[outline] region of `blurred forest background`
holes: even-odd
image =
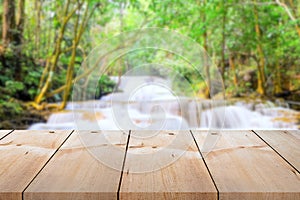
[[[0,0],[1,21],[0,68],[0,128],[13,128],[39,121],[43,121],[48,114],[55,110],[63,110],[70,97],[77,71],[91,50],[105,40],[121,32],[148,27],[158,27],[171,29],[191,38],[203,46],[219,69],[223,77],[226,90],[226,98],[257,98],[274,100],[280,98],[291,103],[292,108],[299,110],[300,94],[300,2],[295,0],[146,0],[54,0]],[[197,88],[198,81],[189,70],[181,67],[177,70]],[[109,93],[114,86],[108,77],[101,77],[99,81],[104,92]],[[110,76],[118,76],[119,70],[110,71]],[[200,92],[198,96],[203,98],[209,96]]]

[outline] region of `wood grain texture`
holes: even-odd
[[[4,137],[6,135],[12,131],[10,130],[0,130],[0,139]]]
[[[255,130],[256,135],[257,134],[273,148],[282,156],[293,166],[299,171],[300,171],[300,131],[288,131],[280,130],[276,131],[272,130]]]
[[[293,134],[300,134],[300,130],[289,130],[287,131]]]
[[[286,162],[275,152],[268,146],[256,135],[250,131],[222,131],[222,134],[213,151],[207,154],[204,158],[206,162],[219,191],[219,195],[220,199],[300,199],[300,175]],[[200,148],[203,144],[203,139],[206,135],[205,132],[193,131],[193,133]]]
[[[120,191],[120,199],[217,199],[217,192],[207,170],[198,150],[190,132],[186,131],[177,132],[163,131],[156,133],[152,131],[133,131],[131,134],[122,179]],[[134,173],[145,171],[147,173]],[[184,151],[185,153],[181,155]]]
[[[0,199],[6,199],[4,200],[15,199],[22,199],[22,193],[27,186],[30,182],[41,169],[67,137],[71,131],[56,131],[52,132],[46,131],[22,131],[16,130],[4,138],[0,142]]]
[[[128,134],[120,131],[91,132],[89,131],[76,131],[66,142],[31,184],[24,193],[25,200],[30,199],[48,199],[63,200],[68,199],[72,200],[81,199],[117,199],[117,194],[121,172],[118,170],[110,167],[122,168]],[[103,164],[103,161],[112,162]],[[109,167],[104,164],[110,165]]]

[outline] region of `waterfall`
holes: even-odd
[[[151,77],[133,77],[135,81],[139,82],[141,87],[136,87],[127,76],[121,82],[121,90],[124,92],[115,93],[104,96],[99,100],[91,100],[79,102],[69,102],[66,107],[65,111],[51,114],[47,122],[34,124],[28,129],[76,129],[79,122],[81,128],[88,129],[116,130],[123,129],[138,129],[143,130],[148,128],[155,129],[167,129],[172,130],[185,129],[206,129],[210,128],[227,129],[298,129],[297,124],[300,116],[299,112],[289,109],[287,104],[281,101],[272,102],[268,101],[264,102],[258,101],[243,101],[227,102],[225,107],[221,100],[220,103],[211,100],[197,99],[179,96],[173,93],[168,82],[162,79]]]
[[[206,128],[210,127],[213,128],[236,129],[270,129],[279,128],[272,122],[272,118],[263,115],[257,112],[252,111],[244,107],[240,106],[229,106],[225,107],[220,107],[205,111],[201,113],[201,121],[200,128]],[[223,116],[219,113],[224,111],[222,110],[225,109],[225,114],[224,118],[219,116]]]
[[[139,127],[144,128],[150,126],[152,122],[154,127],[155,127],[154,123],[159,124],[160,120],[164,121],[163,129],[169,129],[173,130],[182,129],[193,129],[198,128],[203,129],[212,128],[235,129],[297,129],[297,117],[299,117],[299,112],[286,108],[278,107],[258,106],[251,110],[251,106],[242,104],[216,107],[215,108],[202,110],[198,113],[193,101],[186,101],[185,111],[183,116],[180,116],[180,107],[176,102],[169,100],[171,101],[161,101],[145,103],[141,102],[137,102],[133,104],[127,105],[123,103],[119,106],[127,112],[135,127],[128,127],[128,129],[136,129]],[[87,128],[91,127],[89,124],[97,122],[100,128],[104,130],[119,130],[119,124],[114,119],[114,113],[110,107],[102,108],[97,107],[93,110],[90,102],[88,103],[78,103],[81,104],[71,103],[77,108],[76,117],[86,124]],[[46,123],[40,123],[34,124],[28,129],[76,129],[76,125],[74,121],[74,113],[69,110],[61,113],[52,113]],[[155,116],[150,110],[156,106],[164,109],[165,115],[159,115]],[[127,125],[123,123],[123,128]],[[223,111],[225,115],[221,115]]]

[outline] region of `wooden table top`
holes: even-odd
[[[55,200],[76,199],[300,199],[300,131],[292,130],[228,130],[220,131],[220,136],[212,150],[208,152],[202,152],[202,147],[208,134],[215,134],[204,131],[129,131],[58,131],[0,130],[0,200],[21,199],[51,199]]]

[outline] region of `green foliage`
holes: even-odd
[[[9,80],[10,81],[6,81],[5,84],[7,90],[10,91],[10,92],[13,96],[15,93],[20,91],[24,89],[24,84],[22,82]]]
[[[5,116],[6,119],[7,117],[8,116],[14,116],[19,114],[22,113],[23,109],[21,105],[19,103],[15,102],[4,102],[2,101],[0,105],[0,118],[1,116]],[[4,119],[0,119],[0,121],[2,120]]]
[[[100,76],[100,77],[98,81],[98,86],[96,91],[95,98],[98,99],[105,95],[106,95],[114,91],[116,84],[115,82],[110,79],[107,75],[104,75]]]
[[[202,45],[207,44],[206,50],[216,65],[225,67],[224,76],[228,93],[242,93],[247,94],[255,91],[257,77],[255,72],[250,80],[246,82],[241,74],[245,71],[255,71],[258,63],[257,44],[261,44],[263,51],[265,64],[264,69],[266,79],[274,81],[278,65],[282,81],[280,86],[285,90],[292,90],[300,87],[299,78],[294,78],[299,71],[300,61],[300,38],[294,26],[300,22],[299,15],[300,6],[299,2],[293,1],[295,5],[284,1],[296,20],[291,20],[284,7],[278,5],[274,2],[263,0],[257,1],[217,0],[213,1],[209,0],[163,0],[124,0],[102,1],[93,0],[89,1],[80,1],[91,8],[98,6],[88,22],[76,51],[75,66],[75,75],[82,62],[91,50],[105,40],[122,31],[127,31],[144,27],[158,27],[171,29],[191,38]],[[58,1],[26,1],[26,22],[24,27],[21,62],[22,70],[22,77],[20,81],[15,78],[16,64],[15,47],[11,43],[6,49],[0,65],[0,86],[4,91],[0,98],[15,98],[25,101],[32,101],[39,92],[38,88],[41,76],[46,65],[46,59],[54,52],[64,19],[63,15],[66,0]],[[186,91],[180,81],[174,85],[176,91],[183,90],[186,94],[201,92],[206,86],[201,77],[193,72],[192,68],[174,55],[170,60],[167,52],[148,50],[148,52],[142,51],[126,55],[126,64],[122,64],[120,69],[118,62],[112,63],[112,68],[106,75],[119,75],[134,66],[138,66],[148,63],[158,63],[167,64],[191,84],[191,91]],[[56,90],[65,84],[67,73],[67,69],[71,56],[71,51],[65,51],[59,58],[53,78],[49,88],[49,92]],[[83,17],[83,10],[77,10],[66,26],[61,45],[62,52],[72,45],[77,16],[79,16],[79,25]],[[95,96],[99,97],[112,91],[114,85],[107,76],[99,78],[99,90]],[[258,40],[255,29],[254,6],[258,12],[258,23],[262,38]],[[46,101],[61,101],[63,93],[58,93],[53,97],[46,99]],[[237,74],[239,84],[238,89],[233,83],[233,74]],[[70,10],[75,9],[79,1],[71,1]],[[234,59],[235,71],[229,62],[230,57]],[[273,87],[273,83],[267,83],[266,87]],[[40,2],[41,10],[37,7]]]

